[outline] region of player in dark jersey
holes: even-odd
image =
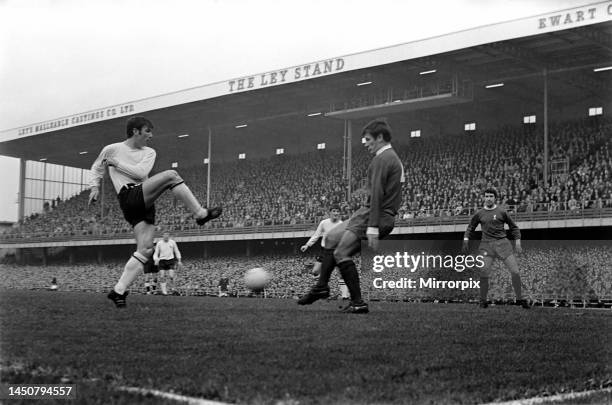
[[[484,207],[473,216],[464,234],[463,251],[467,252],[470,238],[480,223],[482,230],[482,238],[479,248],[479,254],[484,255],[484,265],[481,270],[480,285],[480,305],[483,309],[488,307],[487,299],[489,284],[489,277],[493,260],[497,257],[503,260],[511,275],[512,285],[516,295],[517,304],[526,309],[530,308],[529,303],[523,299],[521,289],[521,280],[517,260],[510,242],[507,237],[504,224],[508,224],[510,231],[515,242],[517,255],[522,252],[520,230],[504,209],[496,205],[497,191],[491,187],[484,191]]]
[[[401,201],[401,190],[404,174],[402,163],[391,145],[391,128],[384,119],[376,119],[367,124],[362,130],[365,146],[374,156],[368,168],[367,176],[369,192],[367,204],[354,212],[350,219],[331,229],[327,236],[326,243],[330,251],[323,254],[321,269],[318,282],[308,293],[299,299],[298,304],[309,305],[317,300],[329,297],[329,279],[334,268],[337,265],[350,293],[351,301],[342,311],[348,313],[369,313],[368,305],[362,300],[358,271],[351,257],[361,249],[361,239],[367,239],[369,247],[376,250],[380,239],[391,233]]]

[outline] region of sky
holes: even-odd
[[[593,3],[588,0],[442,0],[434,1],[376,0],[94,0],[0,0],[0,131],[99,108],[229,79],[407,42],[476,27]],[[0,187],[0,221],[16,221],[19,160],[0,156]]]

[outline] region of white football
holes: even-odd
[[[252,290],[260,290],[266,287],[271,278],[269,273],[265,269],[261,268],[254,268],[247,271],[244,276],[244,280],[246,287]]]

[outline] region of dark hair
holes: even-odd
[[[381,133],[385,142],[390,142],[392,137],[391,134],[391,128],[387,122],[385,118],[377,118],[365,125],[362,131],[362,137],[369,133],[376,139]]]
[[[153,129],[153,125],[150,120],[141,116],[135,116],[129,118],[126,123],[126,130],[127,138],[131,138],[133,135],[133,129],[141,130],[143,126],[147,126],[149,129]]]
[[[329,209],[330,211],[335,210],[341,211],[340,210],[340,206],[336,204],[332,205],[331,205]]]
[[[491,188],[491,187],[484,190],[483,194],[488,194],[486,193],[493,194],[497,199],[498,195],[497,190],[495,188]]]

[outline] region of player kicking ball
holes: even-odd
[[[369,248],[376,250],[380,239],[391,233],[401,201],[401,185],[404,180],[404,171],[400,160],[391,145],[391,128],[384,119],[376,119],[366,125],[362,131],[365,146],[374,156],[368,168],[367,177],[369,189],[368,202],[353,214],[349,220],[336,226],[329,231],[326,241],[326,249],[323,254],[319,279],[309,292],[298,300],[298,305],[309,305],[320,299],[329,298],[329,280],[334,267],[338,267],[350,293],[350,302],[341,312],[360,314],[369,312],[368,305],[362,300],[359,276],[352,256],[361,249],[361,239],[367,239]]]
[[[137,248],[128,261],[120,278],[107,297],[119,308],[126,307],[127,290],[146,266],[152,266],[153,244],[155,229],[155,202],[165,191],[170,190],[193,214],[198,225],[202,225],[222,215],[222,207],[203,208],[175,170],[166,170],[149,178],[149,174],[153,167],[156,157],[156,151],[146,145],[153,136],[153,123],[144,117],[130,117],[126,124],[126,140],[105,146],[93,164],[90,173],[90,190],[89,204],[95,203],[99,196],[99,185],[107,167],[114,187],[117,193],[120,207],[126,220],[133,226]]]
[[[489,277],[493,261],[497,257],[501,259],[510,273],[512,285],[516,296],[516,303],[527,309],[531,308],[529,303],[522,298],[521,283],[517,260],[510,242],[507,238],[504,224],[508,224],[512,236],[515,241],[517,255],[522,252],[520,230],[504,209],[496,205],[497,191],[491,187],[484,191],[484,207],[473,216],[464,234],[463,250],[466,254],[469,249],[469,240],[479,223],[482,229],[482,240],[479,247],[479,254],[484,255],[484,265],[481,270],[480,285],[480,308],[488,308],[487,298],[489,285]]]

